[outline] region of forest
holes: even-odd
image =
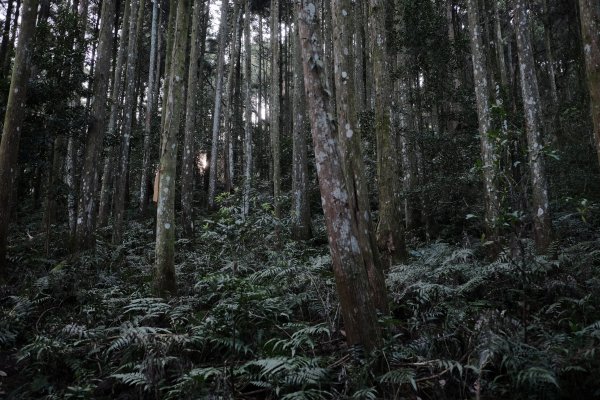
[[[600,0],[0,0],[0,245],[0,398],[18,399],[307,399],[442,399],[600,399]]]

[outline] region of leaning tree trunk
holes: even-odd
[[[25,113],[25,104],[32,51],[37,11],[38,0],[24,0],[19,39],[16,51],[2,134],[0,145],[0,267],[0,274],[3,274],[6,255],[8,228],[10,216],[11,190],[18,159],[21,130]]]
[[[548,188],[544,162],[544,155],[542,137],[542,122],[540,106],[540,98],[535,68],[535,63],[530,31],[528,12],[528,0],[514,0],[515,29],[517,40],[517,48],[520,68],[521,86],[526,125],[530,172],[531,176],[534,234],[536,248],[540,251],[544,252],[552,241],[552,228],[548,197]]]
[[[370,40],[374,80],[375,100],[375,128],[377,147],[377,162],[379,197],[379,220],[377,228],[377,240],[379,248],[393,261],[405,257],[406,251],[404,240],[404,235],[397,193],[398,159],[390,122],[390,109],[391,99],[390,95],[391,83],[389,78],[388,61],[388,41],[385,24],[387,8],[383,0],[369,0],[370,27],[371,31]]]
[[[128,50],[125,86],[124,90],[123,115],[120,155],[117,161],[115,188],[113,235],[112,240],[116,245],[122,241],[124,213],[125,211],[125,200],[127,189],[129,162],[130,142],[135,109],[135,87],[137,79],[136,72],[138,49],[138,36],[141,31],[137,28],[142,24],[145,2],[137,0],[131,0],[131,9],[128,44]]]
[[[109,83],[110,65],[112,57],[112,34],[114,22],[115,0],[103,0],[101,15],[101,20],[98,49],[98,55],[94,77],[93,96],[91,107],[91,115],[86,143],[84,160],[81,177],[81,190],[78,207],[78,215],[76,236],[77,240],[77,247],[81,249],[91,247],[95,244],[94,237],[95,219],[94,217],[97,179],[98,173],[98,161],[102,148],[102,144],[106,127],[106,115],[107,99]]]
[[[245,113],[244,164],[243,211],[243,216],[246,217],[250,211],[250,198],[252,185],[253,167],[252,129],[252,104],[251,100],[252,74],[252,57],[251,34],[251,26],[250,21],[251,17],[250,8],[250,0],[246,0],[244,23],[244,36],[245,58],[244,66],[245,82]],[[260,120],[260,106],[258,110],[259,122]]]
[[[368,350],[375,348],[380,342],[379,330],[377,326],[377,315],[374,297],[383,295],[373,293],[369,281],[369,272],[362,249],[369,245],[368,235],[360,227],[358,219],[364,216],[357,214],[358,207],[356,194],[346,181],[342,158],[335,139],[335,130],[328,111],[329,95],[324,83],[324,68],[322,54],[322,44],[320,40],[315,3],[309,0],[297,0],[298,21],[303,59],[304,79],[320,188],[337,288],[348,344],[354,346],[363,346]]]
[[[597,6],[596,0],[579,0],[581,25],[584,53],[586,65],[587,82],[590,98],[590,108],[593,126],[593,131],[595,140],[598,159],[600,163],[600,32],[600,12]]]
[[[176,282],[174,260],[175,224],[175,189],[177,154],[177,139],[183,108],[184,97],[183,99],[186,52],[188,29],[189,0],[178,0],[177,10],[170,66],[169,89],[166,100],[165,122],[162,133],[158,194],[156,240],[156,258],[154,278],[154,290],[160,296],[176,293]]]
[[[294,60],[293,65],[294,69],[293,110],[294,114],[293,125],[293,166],[292,170],[293,184],[292,192],[293,196],[292,217],[292,235],[295,240],[307,240],[312,237],[311,218],[308,190],[308,165],[306,137],[307,133],[306,108],[304,94],[304,88],[300,42],[297,24],[294,28],[293,40]]]
[[[146,214],[149,200],[148,195],[148,183],[150,175],[150,162],[151,158],[150,154],[152,139],[152,119],[154,111],[155,98],[156,94],[156,87],[159,83],[156,75],[157,55],[158,27],[158,0],[154,0],[153,3],[151,33],[149,68],[146,104],[145,122],[144,129],[143,149],[141,175],[140,182],[139,211],[142,216]]]
[[[274,208],[274,213],[276,218],[281,218],[281,210],[280,199],[281,193],[280,136],[280,94],[281,90],[280,73],[280,43],[279,0],[271,0],[270,11],[271,9],[271,30],[270,34],[271,56],[271,86],[269,115],[270,117],[270,132],[273,172],[272,178],[273,184]]]
[[[488,235],[494,240],[497,236],[497,225],[500,206],[496,180],[498,159],[494,143],[490,133],[492,128],[491,111],[489,102],[490,94],[488,83],[488,74],[479,16],[478,0],[468,0],[468,10],[470,34],[476,98],[479,123],[480,139],[480,146],[484,184],[485,210],[485,224]]]
[[[372,226],[368,189],[366,182],[361,144],[361,137],[358,125],[355,107],[354,78],[354,67],[350,52],[345,51],[352,45],[352,14],[356,12],[356,7],[353,7],[350,0],[330,0],[333,44],[332,49],[334,61],[333,67],[336,101],[331,103],[336,105],[337,121],[337,137],[348,191],[355,194],[356,203],[354,212],[358,229],[366,235],[367,240],[359,241],[360,249],[367,272],[376,307],[383,311],[387,311],[387,301],[384,278],[381,269],[381,262],[376,239]]]
[[[219,32],[219,50],[217,65],[217,73],[215,87],[215,100],[213,116],[212,139],[211,148],[209,178],[208,203],[209,208],[215,208],[215,202],[217,178],[218,144],[221,112],[222,104],[222,95],[225,55],[228,39],[228,23],[227,18],[229,5],[227,0],[222,0],[221,13],[221,18]]]

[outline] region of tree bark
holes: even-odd
[[[485,211],[484,217],[487,234],[493,241],[497,236],[497,226],[500,207],[497,185],[497,170],[498,158],[493,139],[490,135],[492,128],[492,124],[490,104],[490,89],[488,85],[488,75],[485,51],[483,45],[478,6],[477,0],[468,0],[467,4],[468,8],[470,36],[477,108],[479,124],[480,144],[484,185]]]
[[[389,77],[388,48],[388,41],[385,24],[387,9],[383,0],[370,0],[369,4],[371,33],[370,38],[370,49],[372,57],[375,97],[375,129],[377,145],[377,164],[379,196],[379,220],[377,228],[377,241],[379,249],[385,253],[390,259],[396,261],[406,256],[406,250],[404,240],[404,232],[401,222],[400,208],[398,202],[397,178],[398,174],[398,162],[394,136],[390,125],[390,111],[391,99],[390,95],[391,83]]]
[[[27,93],[27,83],[29,76],[29,69],[32,54],[38,3],[37,0],[24,0],[19,39],[13,69],[0,146],[0,196],[0,274],[4,274],[4,266],[6,259],[8,228],[10,220],[11,190],[18,159],[21,130],[25,113],[25,104]]]
[[[220,121],[222,104],[223,81],[224,69],[224,60],[228,39],[228,23],[227,18],[229,5],[227,0],[222,0],[221,13],[221,18],[219,32],[219,51],[217,65],[217,73],[215,87],[215,102],[213,116],[212,139],[211,148],[209,178],[208,205],[211,209],[215,207],[215,202],[217,179],[218,146],[219,138]]]
[[[177,139],[183,108],[184,77],[188,28],[189,0],[177,0],[177,15],[175,25],[170,66],[169,89],[166,101],[165,122],[162,133],[160,162],[157,213],[156,244],[156,259],[154,279],[154,289],[157,295],[162,296],[176,293],[176,282],[174,260],[175,224],[175,187],[177,156]]]
[[[251,34],[251,26],[250,21],[251,17],[250,8],[250,0],[246,0],[244,23],[244,36],[245,58],[244,66],[245,84],[245,116],[244,157],[244,177],[243,200],[243,216],[246,217],[250,211],[250,199],[252,186],[253,168],[253,137],[251,92],[252,82],[252,57]],[[259,122],[260,120],[260,107],[258,108]]]
[[[156,75],[157,55],[158,29],[158,16],[159,12],[158,7],[158,0],[153,0],[153,7],[152,12],[150,52],[148,82],[146,100],[146,106],[144,132],[142,163],[140,183],[139,211],[142,216],[146,214],[149,200],[148,191],[148,182],[151,176],[150,165],[151,156],[150,154],[152,139],[152,119],[154,112],[155,99],[157,88],[159,84],[158,76]]]
[[[298,20],[303,59],[304,80],[312,132],[314,149],[323,207],[325,215],[333,267],[348,344],[352,346],[361,346],[368,350],[375,348],[380,342],[374,294],[369,283],[369,271],[361,249],[368,246],[369,238],[361,228],[358,219],[365,217],[357,213],[358,207],[356,194],[348,184],[344,171],[344,163],[335,135],[335,131],[328,112],[328,91],[324,83],[324,64],[317,20],[317,8],[314,2],[309,0],[299,0],[297,4]]]
[[[594,0],[579,0],[581,27],[586,68],[587,84],[590,100],[590,109],[597,154],[600,163],[600,33],[600,17],[596,1]]]
[[[131,0],[131,10],[128,40],[128,51],[126,69],[126,75],[124,93],[120,156],[118,157],[115,190],[113,233],[112,241],[116,244],[121,243],[123,231],[123,224],[125,208],[125,199],[127,191],[127,181],[129,165],[129,160],[130,144],[135,108],[135,89],[137,77],[136,71],[138,51],[138,36],[140,32],[138,28],[142,24],[145,2],[137,0]]]
[[[190,56],[188,72],[187,93],[184,134],[184,144],[182,161],[181,194],[182,220],[184,236],[190,238],[193,236],[194,229],[193,214],[194,174],[195,148],[194,144],[197,125],[196,116],[198,107],[199,79],[199,61],[204,62],[203,46],[205,31],[201,25],[201,17],[204,15],[205,1],[201,0],[195,0],[193,6],[190,45]]]
[[[121,28],[121,34],[119,48],[116,62],[114,68],[110,104],[111,102],[110,113],[108,123],[107,136],[110,144],[107,150],[103,168],[102,181],[98,217],[98,225],[101,227],[106,226],[110,214],[111,204],[111,195],[114,177],[114,170],[117,135],[117,121],[121,104],[123,85],[124,64],[127,56],[129,27],[131,10],[131,1],[125,1],[125,7],[123,15],[123,22]]]
[[[552,228],[548,197],[548,188],[544,162],[544,152],[542,138],[542,122],[540,106],[540,97],[536,75],[533,49],[531,40],[528,13],[528,0],[514,0],[514,8],[515,26],[520,72],[522,94],[526,125],[529,163],[530,169],[532,191],[533,223],[536,248],[541,252],[545,251],[552,241]]]
[[[86,143],[84,160],[81,177],[81,191],[78,204],[77,235],[77,246],[81,249],[93,247],[95,243],[94,237],[95,221],[94,215],[98,172],[98,161],[102,148],[102,144],[106,127],[106,109],[109,83],[110,65],[112,57],[112,33],[114,25],[115,0],[103,0],[97,59],[93,87],[93,97],[91,107],[91,117],[88,127],[88,133]]]
[[[307,240],[312,237],[311,218],[308,190],[308,176],[307,133],[306,108],[304,94],[304,88],[300,42],[297,24],[294,28],[293,40],[294,56],[294,81],[293,104],[294,119],[293,120],[293,169],[292,174],[293,180],[292,185],[293,203],[291,215],[292,215],[292,237],[297,240]]]
[[[280,77],[280,35],[279,0],[271,0],[270,10],[271,10],[270,40],[271,52],[271,82],[270,105],[269,111],[270,119],[270,135],[273,169],[272,182],[273,180],[274,213],[276,218],[281,218],[281,207],[280,203],[281,191],[281,172],[280,155],[281,151],[280,144],[280,110],[281,106],[280,101],[281,86]]]

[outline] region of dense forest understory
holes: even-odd
[[[0,399],[77,399],[592,399],[600,397],[600,4],[591,0],[0,0],[0,113],[4,115],[0,139]]]

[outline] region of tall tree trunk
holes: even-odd
[[[91,117],[88,127],[88,131],[85,149],[85,154],[81,177],[81,192],[78,205],[77,236],[77,242],[78,248],[90,248],[95,244],[94,235],[95,221],[94,217],[97,180],[98,174],[98,161],[102,148],[102,144],[106,127],[106,111],[113,40],[112,36],[115,8],[115,0],[103,0],[101,15],[101,20],[98,49],[98,57],[94,76],[93,93],[93,98],[91,106]]]
[[[293,172],[292,170],[293,183],[292,194],[293,192],[292,221],[292,237],[297,240],[307,240],[312,237],[311,218],[308,190],[308,169],[307,146],[306,139],[307,133],[306,108],[304,94],[304,88],[300,39],[297,24],[294,27],[293,41],[294,55],[294,81],[293,104],[294,119],[293,120]]]
[[[117,138],[117,121],[121,104],[123,85],[124,64],[127,56],[128,46],[128,39],[131,9],[131,2],[125,0],[125,7],[123,15],[123,22],[121,28],[121,34],[117,59],[114,68],[110,104],[111,102],[110,113],[108,123],[107,136],[111,144],[106,151],[106,156],[103,169],[98,216],[98,224],[101,228],[106,225],[110,214],[111,202],[111,195],[113,184],[116,146]]]
[[[233,24],[230,57],[228,76],[225,93],[226,109],[224,113],[223,130],[224,128],[224,184],[226,192],[230,192],[233,188],[234,170],[233,147],[233,138],[235,110],[234,97],[236,82],[236,70],[235,66],[239,61],[239,57],[241,44],[238,38],[241,38],[242,30],[240,26],[243,8],[241,2],[236,1],[234,5],[233,18]]]
[[[145,2],[138,0],[131,0],[131,10],[128,43],[128,51],[126,69],[126,75],[124,91],[123,112],[123,117],[121,137],[121,146],[120,155],[117,161],[117,170],[115,186],[115,194],[113,232],[112,242],[118,245],[122,240],[124,214],[125,210],[125,199],[127,191],[127,182],[129,163],[130,142],[135,109],[135,102],[136,72],[138,47],[138,36],[141,31],[137,28],[142,25]]]
[[[174,260],[175,228],[175,187],[177,156],[177,139],[183,108],[184,97],[183,99],[185,65],[188,30],[189,0],[178,0],[177,11],[170,66],[169,87],[166,102],[165,123],[162,134],[158,194],[156,240],[156,259],[154,281],[154,288],[156,293],[161,296],[176,293],[176,282]]]
[[[222,103],[222,95],[225,55],[228,39],[228,23],[227,18],[229,5],[227,0],[222,0],[219,34],[219,49],[217,65],[217,73],[215,87],[215,100],[213,116],[212,138],[210,160],[209,180],[208,201],[209,208],[215,208],[215,202],[217,179],[217,170],[219,134]]]
[[[487,234],[494,240],[497,236],[497,226],[500,207],[497,185],[497,168],[498,158],[493,139],[490,135],[492,128],[491,111],[489,102],[490,92],[488,85],[488,76],[486,54],[483,44],[478,5],[477,0],[467,0],[468,9],[473,68],[475,87],[475,91],[479,123],[480,145],[484,186],[485,210],[485,223]]]
[[[389,79],[388,52],[388,41],[385,24],[388,9],[383,0],[369,0],[370,14],[370,49],[372,56],[375,96],[375,129],[377,145],[377,162],[379,197],[379,220],[377,228],[377,240],[379,248],[392,260],[397,260],[406,256],[406,250],[404,240],[404,234],[398,201],[397,179],[398,173],[398,161],[395,146],[395,139],[390,125],[390,111],[391,99],[390,94],[391,84]]]
[[[158,0],[153,0],[150,50],[149,69],[146,101],[147,103],[145,117],[142,163],[140,186],[139,211],[142,216],[146,214],[149,200],[148,195],[148,182],[151,176],[150,165],[151,156],[150,154],[152,139],[152,119],[154,112],[155,99],[157,88],[159,81],[155,71],[157,64],[158,19],[159,10],[158,9]]]
[[[9,49],[10,33],[12,13],[14,4],[12,0],[7,0],[7,8],[5,14],[5,19],[2,34],[2,42],[0,46],[0,64],[7,58],[7,54]],[[0,68],[0,78],[2,81],[5,77],[5,73],[6,71],[2,68]]]
[[[600,163],[600,33],[600,17],[597,4],[595,0],[579,0],[581,26],[587,78],[587,86],[589,91],[590,101],[590,108],[593,126],[593,130],[598,158]]]
[[[184,139],[183,157],[182,160],[181,195],[182,219],[184,235],[190,239],[193,235],[194,228],[193,217],[194,171],[194,163],[196,154],[194,146],[195,138],[195,134],[197,130],[196,117],[198,105],[199,81],[199,60],[204,63],[203,44],[206,38],[202,36],[206,32],[200,24],[201,18],[204,14],[205,1],[201,0],[195,0],[193,5],[190,46],[190,56],[188,72],[187,95],[185,118]]]
[[[276,218],[281,218],[281,210],[280,199],[281,193],[280,134],[280,96],[281,90],[280,83],[280,35],[279,0],[271,0],[271,30],[270,34],[271,56],[271,88],[269,113],[270,117],[270,131],[271,147],[273,167],[273,174],[272,179],[273,183],[274,211]]]
[[[548,197],[548,188],[544,162],[544,155],[542,137],[542,122],[540,106],[540,97],[536,75],[533,49],[530,34],[528,0],[514,0],[515,29],[517,40],[517,48],[520,68],[521,86],[526,125],[532,193],[534,236],[537,250],[541,252],[545,251],[551,242],[552,238],[552,228]]]
[[[19,39],[17,48],[4,120],[3,131],[0,144],[0,189],[0,274],[3,274],[6,255],[8,228],[10,220],[11,190],[18,159],[21,130],[25,112],[25,104],[27,92],[27,84],[32,53],[38,2],[34,0],[24,0]]]
[[[16,0],[15,10],[14,17],[11,29],[10,37],[8,41],[8,48],[5,54],[5,59],[1,60],[2,64],[2,76],[6,76],[8,73],[10,68],[11,54],[11,50],[14,49],[17,32],[18,23],[20,16],[21,0]]]
[[[244,37],[245,59],[244,63],[245,99],[245,117],[244,154],[244,178],[243,201],[243,217],[247,216],[250,211],[250,200],[252,184],[253,170],[253,141],[252,110],[252,95],[251,91],[252,83],[252,57],[251,34],[251,25],[250,0],[246,0],[244,23]],[[259,98],[258,119],[260,125],[260,93]]]
[[[304,79],[320,188],[328,235],[337,290],[348,344],[352,346],[361,346],[370,351],[380,343],[380,336],[377,324],[376,306],[368,277],[369,273],[366,261],[361,249],[369,245],[369,238],[361,228],[358,220],[365,217],[358,213],[358,201],[351,182],[346,182],[342,158],[335,139],[335,131],[328,113],[328,91],[324,83],[324,74],[322,50],[317,21],[317,10],[314,2],[306,0],[297,1],[298,20],[303,58]]]
[[[374,303],[377,308],[385,313],[388,309],[386,291],[376,237],[373,231],[368,193],[361,147],[361,137],[355,109],[354,86],[354,66],[348,50],[352,40],[352,14],[357,12],[357,8],[352,6],[351,0],[331,0],[332,32],[333,41],[334,75],[335,92],[337,98],[335,102],[337,117],[337,138],[345,179],[346,188],[351,193],[355,204],[351,205],[357,227],[364,237],[358,241],[363,262],[365,266]]]

